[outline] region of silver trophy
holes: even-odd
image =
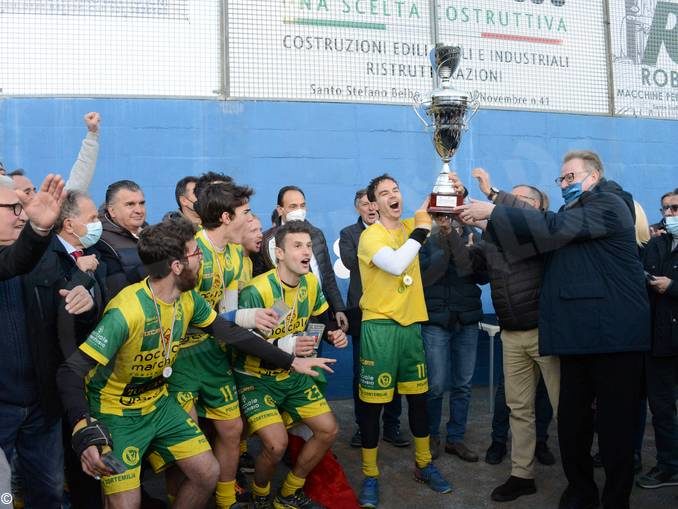
[[[479,107],[478,101],[469,97],[469,95],[453,87],[450,79],[458,66],[462,55],[460,47],[439,43],[431,50],[430,57],[432,66],[439,85],[424,99],[417,93],[414,99],[414,110],[427,129],[433,131],[433,145],[444,163],[431,193],[428,211],[432,213],[445,214],[452,214],[455,207],[462,205],[464,197],[456,192],[448,177],[450,171],[449,162],[458,149],[461,142],[462,133],[467,129],[468,123]]]

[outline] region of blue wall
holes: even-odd
[[[68,173],[85,132],[81,117],[90,110],[102,113],[101,153],[91,192],[98,204],[103,198],[105,187],[114,180],[129,178],[138,182],[146,192],[150,222],[156,221],[168,210],[174,208],[173,189],[178,178],[212,169],[228,172],[238,181],[253,186],[257,192],[251,204],[266,226],[280,186],[296,183],[306,191],[310,221],[324,230],[329,242],[335,241],[341,228],[356,220],[352,205],[353,193],[375,175],[387,171],[399,179],[407,208],[413,211],[429,192],[440,167],[429,139],[410,107],[396,106],[274,102],[230,102],[187,100],[23,99],[0,99],[0,159],[7,168],[23,167],[37,184],[48,171]],[[573,115],[487,110],[478,112],[453,163],[475,198],[481,197],[470,177],[471,168],[482,165],[492,174],[494,184],[503,189],[522,182],[537,185],[548,192],[556,209],[562,202],[553,180],[558,174],[562,155],[571,148],[590,148],[601,154],[608,177],[621,183],[643,205],[652,223],[658,218],[659,195],[678,185],[674,147],[678,132],[677,122]],[[333,394],[349,394],[350,352],[340,352]],[[486,312],[492,312],[487,291],[484,298]]]

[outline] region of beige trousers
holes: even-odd
[[[535,395],[541,371],[554,412],[554,418],[557,414],[560,386],[560,365],[559,358],[555,356],[539,356],[537,328],[526,331],[517,331],[501,330],[501,336],[503,347],[503,365],[505,381],[506,402],[510,410],[509,420],[512,437],[511,459],[512,463],[511,475],[525,479],[534,479],[534,457],[536,442],[535,413]]]

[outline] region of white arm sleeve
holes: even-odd
[[[379,268],[384,271],[395,276],[400,276],[416,257],[422,245],[415,240],[410,238],[396,251],[389,247],[384,247],[375,254],[372,259],[372,263]]]
[[[296,340],[296,336],[289,335],[284,337],[277,340],[277,346],[281,349],[288,353],[293,355],[295,354]]]
[[[67,190],[77,190],[83,192],[87,192],[94,174],[99,150],[99,133],[88,132],[82,143],[81,148],[76,161],[72,167],[68,180],[65,186]]]
[[[262,308],[248,308],[246,309],[238,309],[235,313],[235,323],[240,326],[244,328],[252,329],[256,328],[256,315],[257,311]]]
[[[219,313],[222,313],[237,310],[238,308],[238,294],[237,290],[225,290],[225,291],[221,300],[219,303]]]

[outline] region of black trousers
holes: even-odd
[[[603,507],[607,509],[625,509],[629,507],[629,498],[633,483],[633,461],[635,428],[639,417],[644,354],[636,352],[561,357],[561,385],[558,416],[559,445],[564,471],[572,491],[582,502],[598,499],[598,490],[594,480],[591,452],[594,429],[594,413],[592,405],[596,403],[596,420],[600,453],[606,476],[602,497]]]
[[[676,410],[676,402],[678,386],[678,357],[653,357],[649,353],[646,357],[646,369],[647,393],[650,406],[655,434],[657,457],[657,466],[672,473],[678,473],[678,418]]]

